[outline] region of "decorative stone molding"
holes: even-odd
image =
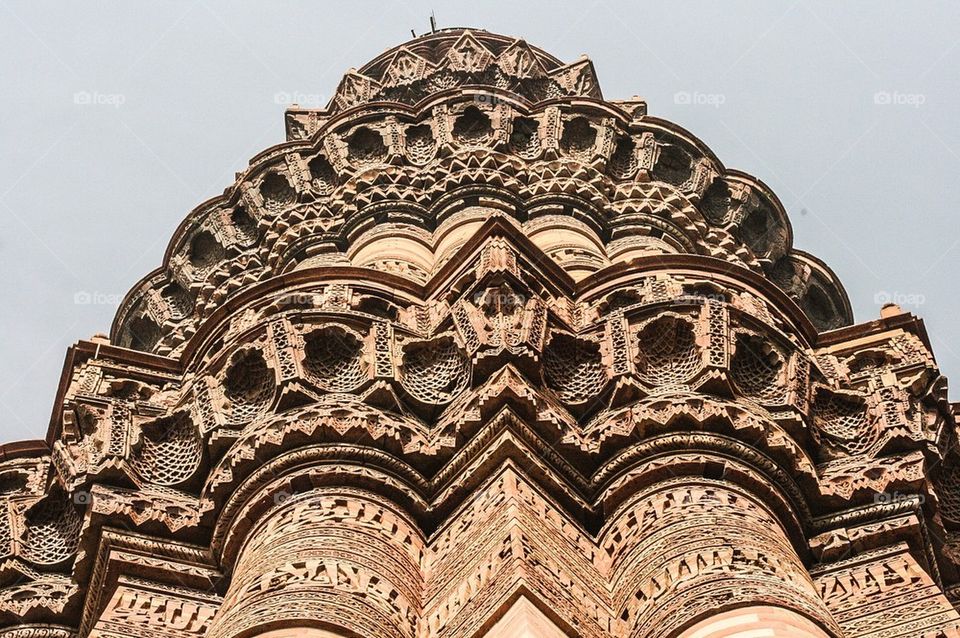
[[[960,637],[960,476],[956,416],[921,320],[888,307],[879,320],[853,326],[847,295],[827,265],[794,247],[784,207],[761,181],[723,166],[703,143],[673,124],[648,116],[642,100],[604,101],[589,59],[566,64],[518,39],[454,28],[419,37],[346,74],[326,109],[287,111],[288,141],[259,154],[223,195],[194,209],[174,235],[161,267],[137,284],[121,305],[110,336],[80,342],[69,350],[47,441],[7,444],[0,455],[0,638],[146,637],[455,638],[514,635],[718,638],[734,631],[822,638]]]

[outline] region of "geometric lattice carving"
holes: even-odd
[[[233,356],[223,377],[224,396],[229,402],[229,419],[233,424],[250,420],[260,414],[266,407],[273,395],[276,376],[268,366],[262,352],[256,348],[241,350]]]
[[[430,160],[434,154],[435,144],[435,140],[433,132],[428,124],[424,124],[417,126],[408,128],[406,132],[405,146],[408,158],[415,164],[423,164]]]
[[[218,263],[224,258],[225,252],[223,246],[219,244],[211,233],[207,231],[202,231],[194,237],[190,244],[189,255],[189,262],[196,270],[204,270]]]
[[[322,155],[318,155],[309,162],[308,166],[312,181],[313,190],[320,195],[329,195],[337,185],[337,175],[327,159]]]
[[[30,508],[26,514],[26,527],[23,536],[26,558],[37,565],[55,565],[71,557],[76,551],[83,519],[73,504],[69,496],[61,490],[56,489]]]
[[[14,549],[13,542],[13,528],[12,530],[9,502],[5,499],[0,497],[0,559],[6,558],[12,554]]]
[[[489,137],[492,133],[491,121],[488,115],[475,107],[471,106],[464,111],[464,113],[457,118],[454,124],[453,131],[454,138],[459,142],[463,144],[477,144],[481,143]]]
[[[877,441],[877,431],[867,419],[866,406],[863,399],[854,395],[836,393],[821,389],[817,393],[814,405],[814,421],[816,432],[832,445],[849,454],[854,455],[863,454]]]
[[[359,165],[365,165],[379,162],[387,155],[387,149],[384,144],[382,134],[367,127],[360,127],[350,137],[348,143],[348,152],[350,160]]]
[[[242,206],[236,206],[230,214],[230,221],[236,235],[238,241],[243,245],[248,245],[256,239],[258,235],[258,229],[255,221]]]
[[[326,326],[308,333],[304,338],[305,346],[304,369],[312,382],[323,389],[333,392],[346,392],[357,388],[367,377],[365,366],[362,360],[362,341],[355,335],[338,326]]]
[[[470,375],[469,362],[451,337],[443,337],[432,342],[407,344],[404,349],[401,380],[404,389],[414,397],[424,402],[438,404],[446,403],[467,387]]]
[[[597,131],[586,118],[578,117],[565,123],[560,141],[560,147],[567,155],[583,160],[589,160],[597,138]]]
[[[609,169],[612,175],[620,179],[627,179],[631,177],[636,173],[638,166],[638,160],[636,155],[634,142],[627,136],[618,141],[609,162]]]
[[[264,181],[261,187],[261,194],[263,198],[265,207],[272,212],[278,212],[283,210],[295,201],[296,193],[285,177],[277,173],[271,173]]]
[[[679,317],[669,315],[658,318],[646,324],[637,334],[638,372],[642,379],[654,386],[667,385],[681,383],[689,379],[702,364],[702,357],[700,349],[697,344],[693,325],[688,321]]]
[[[148,481],[164,486],[176,485],[191,477],[199,465],[202,454],[202,440],[188,413],[181,412],[173,416],[159,419],[142,425],[142,437],[139,449],[134,456],[132,461],[139,474]]]
[[[511,133],[509,140],[511,151],[522,157],[535,157],[540,154],[541,150],[538,132],[539,125],[535,120],[520,117],[514,120],[512,124]]]
[[[555,391],[562,400],[574,403],[580,403],[596,397],[607,381],[607,372],[597,343],[580,339],[561,333],[555,333],[545,349],[543,355],[543,372],[546,383]]]
[[[783,363],[782,358],[769,342],[755,335],[739,334],[736,340],[735,352],[730,364],[730,372],[732,380],[745,395],[763,400],[772,400],[782,397],[784,389],[779,383]]]
[[[942,517],[956,525],[960,525],[960,465],[955,457],[950,456],[942,465],[937,473],[937,479],[935,483],[940,503]]]

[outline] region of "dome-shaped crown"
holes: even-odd
[[[289,108],[285,117],[289,141],[260,153],[224,194],[199,206],[175,233],[162,267],[134,289],[122,305],[112,335],[116,344],[163,354],[177,353],[205,319],[227,300],[252,285],[293,271],[328,265],[348,265],[389,271],[426,285],[480,221],[494,214],[508,218],[576,281],[620,263],[651,255],[692,255],[721,260],[770,279],[800,305],[814,325],[822,330],[850,323],[851,315],[846,295],[830,271],[815,258],[793,249],[790,224],[779,200],[760,180],[726,168],[702,142],[676,125],[647,115],[643,100],[604,101],[591,62],[585,57],[568,65],[519,39],[474,30],[452,29],[428,34],[388,51],[344,77],[326,109]]]

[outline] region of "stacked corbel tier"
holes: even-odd
[[[604,102],[589,59],[566,65],[521,41],[481,32],[451,31],[429,36],[389,51],[343,79],[328,109],[287,111],[288,142],[260,153],[226,193],[196,208],[175,233],[162,267],[140,282],[122,304],[112,335],[116,344],[176,356],[207,317],[242,289],[291,272],[329,264],[376,268],[426,284],[486,217],[498,210],[577,280],[644,255],[690,255],[718,259],[769,278],[800,305],[819,330],[850,324],[850,306],[836,277],[818,260],[793,248],[789,221],[778,198],[760,180],[726,168],[700,140],[675,125],[647,115],[643,101]]]
[[[30,636],[255,636],[278,630],[375,638],[471,637],[535,626],[544,635],[718,637],[729,627],[803,637],[954,636],[960,620],[950,601],[958,578],[954,531],[960,528],[960,465],[948,452],[956,441],[955,420],[920,320],[891,309],[879,321],[853,326],[847,297],[829,268],[793,247],[789,222],[778,199],[757,179],[726,168],[692,134],[648,115],[643,101],[604,101],[589,60],[566,64],[520,40],[458,28],[429,34],[385,53],[344,78],[326,110],[287,110],[288,141],[261,153],[228,191],[194,210],[175,233],[161,267],[137,285],[122,304],[110,337],[79,343],[69,351],[47,442],[8,445],[0,469],[1,623],[32,625]]]

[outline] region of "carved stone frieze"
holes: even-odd
[[[225,192],[194,210],[175,233],[161,267],[138,283],[121,304],[111,333],[70,348],[47,440],[7,444],[0,455],[0,638],[234,638],[341,635],[368,638],[476,638],[522,626],[555,635],[689,638],[752,622],[741,634],[850,638],[960,637],[960,469],[956,416],[921,320],[888,306],[877,320],[855,326],[844,288],[825,264],[795,248],[784,206],[761,181],[723,166],[700,139],[647,113],[643,100],[606,101],[586,57],[567,64],[519,39],[474,30],[449,28],[414,39],[345,74],[327,108],[287,110],[288,141],[258,154]]]

